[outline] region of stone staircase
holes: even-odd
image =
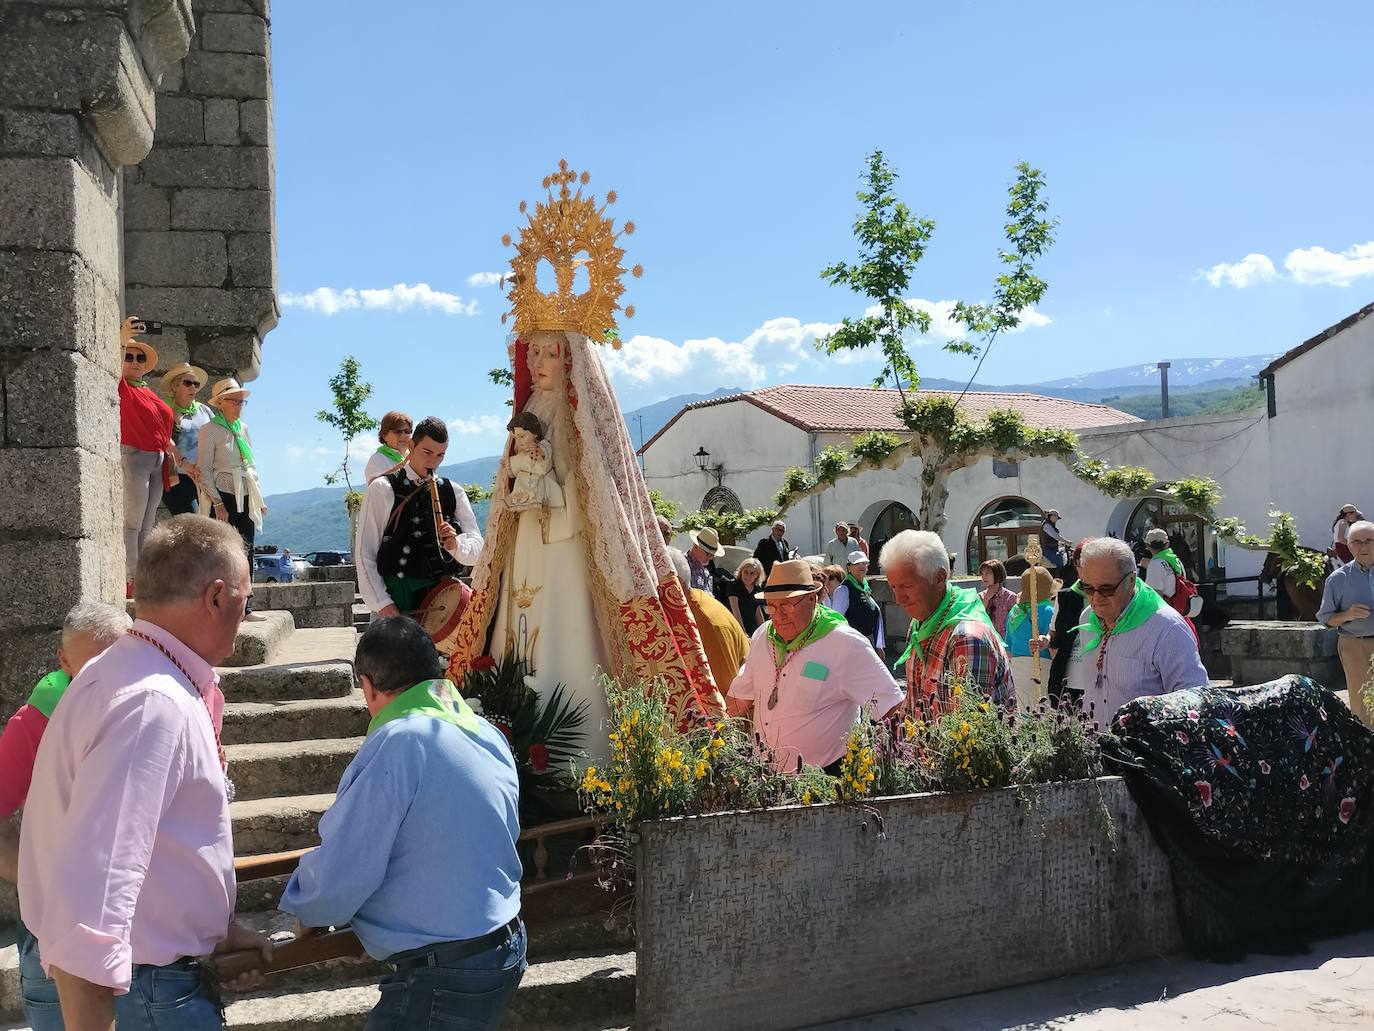
[[[297,628],[290,610],[262,610],[263,620],[243,624],[233,657],[219,670],[226,699],[223,740],[237,794],[230,808],[236,855],[243,856],[291,850],[318,844],[318,820],[331,803],[340,776],[362,742],[369,717],[360,691],[354,687],[351,664],[357,633],[353,625]],[[634,954],[626,936],[607,930],[604,916],[569,918],[531,933],[530,964],[507,1023],[509,1028],[560,1031],[628,1027],[634,1012]],[[260,992],[230,998],[226,1012],[230,1028],[261,1031],[295,1028],[361,1029],[376,998],[380,963],[337,961],[321,966],[274,976]],[[0,1031],[23,1029],[12,923],[17,906],[11,891],[0,897]],[[238,909],[264,930],[285,937],[292,920],[274,909],[287,880],[284,876],[240,883]],[[366,609],[360,617],[354,608],[353,623],[366,626]]]

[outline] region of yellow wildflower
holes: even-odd
[[[694,773],[697,780],[703,779],[706,775],[708,767],[706,761],[698,761],[696,765]]]

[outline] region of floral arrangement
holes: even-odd
[[[530,683],[531,674],[524,659],[508,656],[499,662],[486,655],[475,659],[462,684],[462,693],[487,720],[499,728],[509,741],[521,772],[541,775],[564,768],[581,751],[582,737],[581,728],[586,722],[587,702],[572,704],[561,683],[554,688],[545,704],[541,706],[537,692]]]

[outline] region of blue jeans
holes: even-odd
[[[436,946],[432,965],[403,967],[381,979],[381,998],[367,1019],[364,1031],[476,1031],[499,1028],[526,969],[527,934],[522,922],[503,942],[479,954],[452,962],[444,961],[444,945]]]
[[[129,993],[115,997],[116,1031],[223,1031],[223,1024],[218,1007],[206,993],[200,969],[193,961],[181,960],[166,966],[134,965]],[[37,941],[22,923],[16,925],[23,1009],[33,1031],[65,1031],[55,981],[43,975]]]

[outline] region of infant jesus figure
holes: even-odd
[[[507,461],[514,483],[506,499],[506,508],[516,511],[563,506],[563,496],[554,471],[552,450],[549,442],[544,439],[544,429],[534,412],[525,411],[515,415],[506,428],[513,433],[514,452]]]

